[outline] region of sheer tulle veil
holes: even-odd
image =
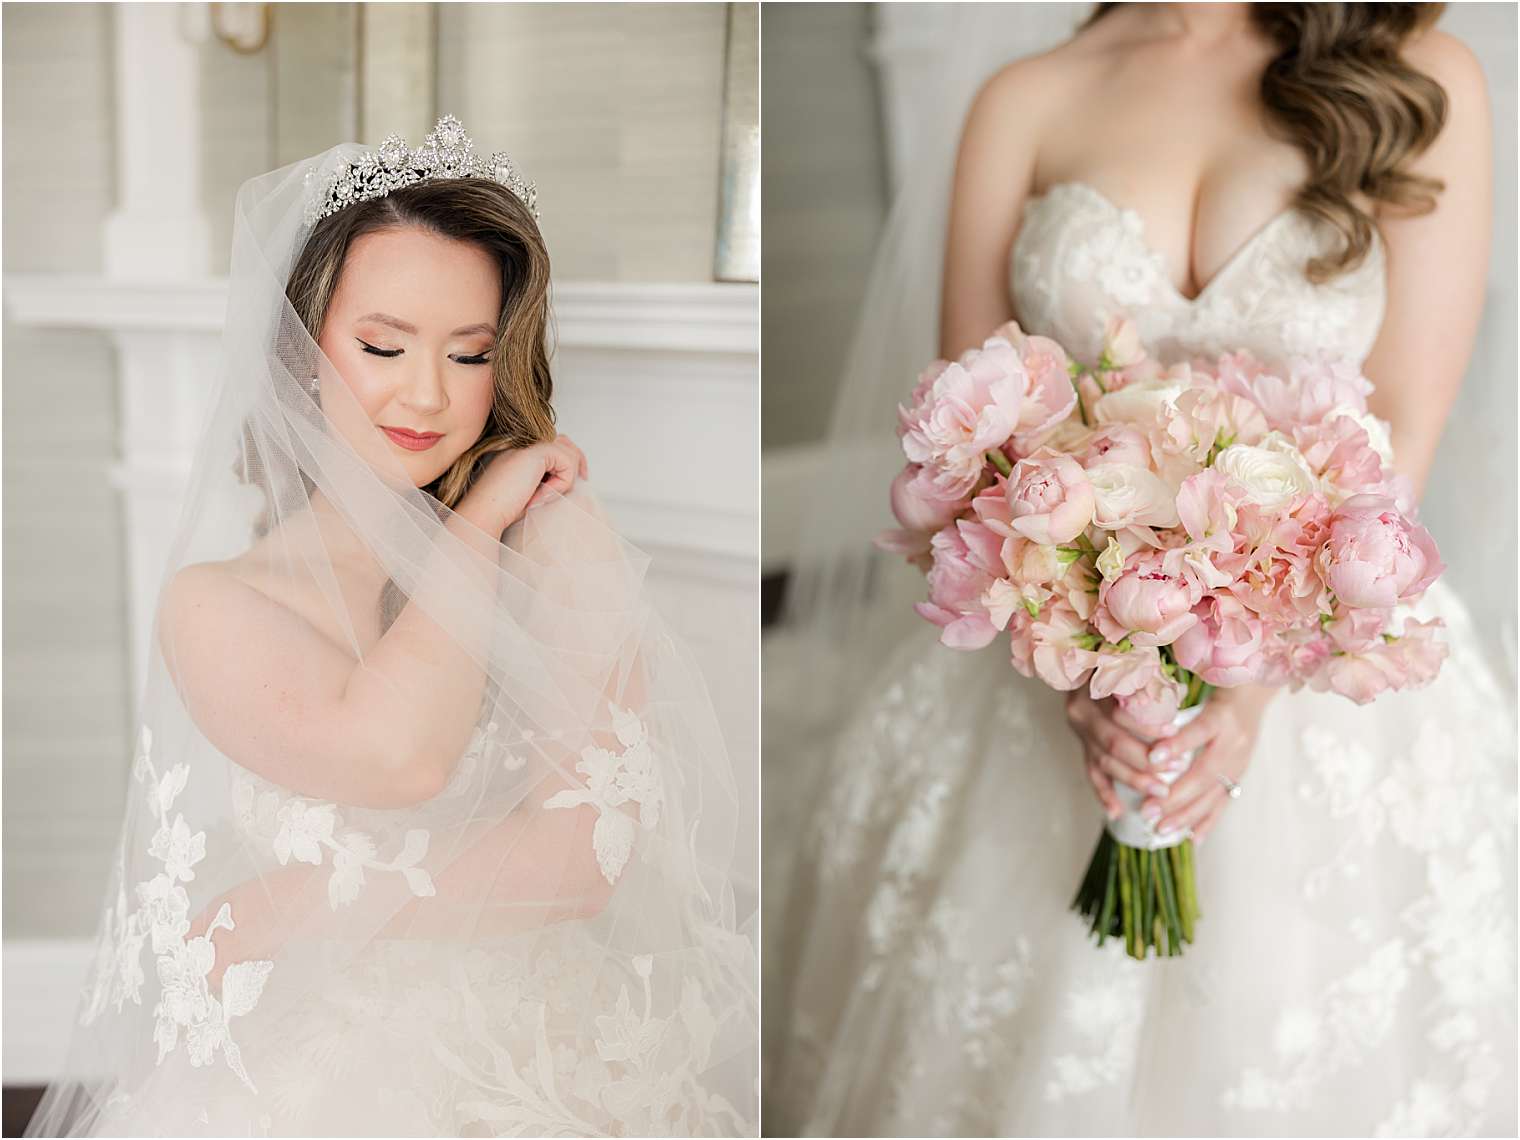
[[[872,537],[893,524],[885,491],[904,461],[895,431],[897,409],[920,369],[938,355],[939,300],[945,228],[960,128],[976,92],[1003,64],[1048,49],[1071,35],[1086,9],[1076,5],[956,4],[935,40],[914,46],[922,55],[915,74],[928,80],[897,104],[906,118],[897,132],[907,144],[901,177],[875,253],[851,347],[838,386],[818,476],[812,481],[781,618],[796,653],[775,680],[787,697],[779,702],[767,695],[768,708],[783,705],[820,747],[873,674],[868,666],[919,622],[910,605],[922,594],[922,578],[898,556],[874,549]]]
[[[757,971],[750,915],[736,912],[730,872],[736,812],[751,810],[753,791],[735,788],[717,721],[698,670],[649,605],[642,582],[647,558],[617,535],[587,484],[538,504],[501,536],[487,535],[413,484],[285,297],[290,271],[313,228],[307,200],[364,147],[348,143],[246,182],[236,198],[230,293],[216,394],[163,582],[246,555],[306,602],[305,619],[336,634],[360,675],[386,652],[459,667],[469,684],[445,697],[397,686],[387,699],[411,706],[458,749],[432,784],[400,765],[382,795],[369,766],[394,763],[345,740],[277,778],[247,760],[264,725],[204,714],[225,691],[183,695],[167,663],[193,651],[194,621],[160,631],[147,673],[123,830],[65,1072],[50,1088],[27,1134],[660,1135],[754,1134],[757,1127]],[[394,583],[402,612],[377,617],[377,590],[354,591],[353,581]],[[427,636],[387,645],[405,622]]]

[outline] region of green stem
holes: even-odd
[[[1002,450],[994,449],[986,453],[987,460],[1006,478],[1010,476],[1012,471],[1012,464]]]

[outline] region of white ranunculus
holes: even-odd
[[[1088,469],[1087,475],[1094,492],[1095,501],[1094,524],[1110,529],[1134,525],[1157,527],[1171,527],[1179,524],[1174,491],[1158,476],[1146,468],[1124,464],[1100,464]]]
[[[1315,478],[1295,446],[1280,433],[1271,432],[1257,445],[1236,444],[1222,450],[1213,464],[1245,489],[1249,501],[1268,509],[1275,509],[1287,506],[1297,499],[1314,491],[1317,485]]]
[[[1105,394],[1096,402],[1094,413],[1097,424],[1121,423],[1135,425],[1144,429],[1159,426],[1162,422],[1165,410],[1174,406],[1177,399],[1186,386],[1179,383],[1155,380],[1134,382],[1116,391]]]

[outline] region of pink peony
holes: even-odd
[[[1344,502],[1331,518],[1328,538],[1318,555],[1318,565],[1323,580],[1344,604],[1361,607],[1387,607],[1416,597],[1444,570],[1435,543],[1426,530],[1404,516],[1388,498],[1360,494]]]
[[[919,614],[942,628],[941,642],[954,649],[979,649],[990,643],[998,632],[984,603],[985,593],[1002,571],[999,553],[1001,539],[979,523],[962,520],[937,532],[931,540],[932,564],[928,572],[929,601],[914,606]]]
[[[1069,456],[1059,454],[1049,449],[1043,449],[1017,463],[1006,490],[1012,516],[1011,528],[1028,539],[1047,545],[1069,542],[1084,531],[1092,520],[1094,505],[1093,489],[1080,465]]]
[[[929,472],[920,465],[908,465],[893,481],[890,491],[890,500],[892,512],[904,529],[911,531],[936,531],[946,526],[964,510],[968,504],[964,498],[951,499],[942,497]]]
[[[1117,578],[1104,581],[1099,588],[1098,602],[1093,621],[1108,641],[1118,643],[1128,636],[1135,646],[1158,646],[1170,644],[1198,620],[1192,610],[1198,599],[1195,589],[1180,574],[1168,574],[1163,567],[1163,553],[1154,551],[1135,555]]]
[[[1179,636],[1173,644],[1173,652],[1178,664],[1214,686],[1233,686],[1258,682],[1266,666],[1262,654],[1264,638],[1262,620],[1230,594],[1204,598],[1193,610],[1198,621]]]
[[[987,452],[1005,444],[1019,423],[1027,382],[1021,363],[1012,351],[985,354],[972,351],[960,362],[946,365],[911,409],[899,409],[903,450],[910,462],[933,467],[940,497],[947,498],[969,494],[984,472]]]
[[[1025,334],[1015,322],[1008,322],[999,328],[987,343],[989,347],[1000,341],[1007,343],[1017,353],[1028,381],[1017,430],[1012,441],[1015,452],[1025,456],[1035,449],[1043,437],[1068,418],[1076,403],[1076,393],[1071,382],[1069,358],[1060,344],[1046,337]]]

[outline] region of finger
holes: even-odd
[[[1208,743],[1218,732],[1217,718],[1207,709],[1187,725],[1174,734],[1156,742],[1149,750],[1150,757],[1159,762],[1177,758]]]
[[[1141,771],[1148,771],[1152,768],[1145,745],[1113,721],[1111,717],[1100,710],[1093,726],[1094,736],[1103,749],[1123,762]]]
[[[1152,743],[1157,731],[1156,726],[1143,724],[1127,712],[1116,701],[1110,713],[1110,719],[1117,725],[1144,743]]]
[[[1099,768],[1096,764],[1089,760],[1085,765],[1085,771],[1105,812],[1110,819],[1115,819],[1123,813],[1123,808],[1114,790],[1112,782]]]
[[[1227,798],[1222,787],[1217,787],[1214,791],[1206,792],[1184,807],[1171,809],[1164,813],[1155,825],[1158,834],[1165,832],[1179,832],[1203,820],[1209,814],[1223,805],[1219,802]]]
[[[1138,769],[1124,763],[1112,755],[1099,749],[1093,753],[1095,761],[1101,770],[1111,778],[1123,783],[1141,793],[1157,797],[1166,797],[1169,791],[1168,786],[1148,770]]]

